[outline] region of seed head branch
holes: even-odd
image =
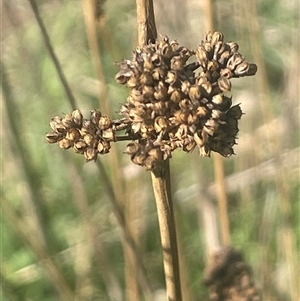
[[[92,110],[89,119],[83,119],[82,114],[77,109],[63,118],[56,116],[51,120],[50,125],[53,131],[47,134],[47,142],[56,143],[63,149],[73,148],[77,152],[84,155],[87,161],[95,160],[99,154],[105,154],[109,152],[112,142],[131,140],[124,152],[130,155],[133,162],[149,170],[153,170],[157,164],[170,158],[174,150],[179,148],[186,152],[190,152],[197,146],[201,156],[209,157],[212,150],[226,157],[233,155],[238,132],[238,121],[243,114],[239,104],[232,106],[232,98],[224,94],[230,91],[232,86],[231,79],[254,75],[258,69],[255,64],[248,63],[239,51],[239,45],[234,42],[224,42],[224,35],[220,32],[209,32],[196,50],[191,50],[184,46],[180,46],[177,41],[171,41],[166,37],[156,42],[137,48],[133,53],[132,60],[125,60],[119,63],[120,70],[115,77],[117,82],[130,88],[130,93],[119,112],[124,118],[112,120],[107,116],[96,110]],[[122,131],[126,133],[118,137],[117,131]]]

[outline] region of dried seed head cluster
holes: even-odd
[[[241,300],[250,301],[260,301],[259,294],[252,281],[251,268],[244,262],[242,254],[237,250],[231,247],[225,247],[215,254],[211,263],[207,268],[206,274],[206,278],[203,283],[210,288],[210,301],[237,301]]]
[[[46,138],[49,143],[58,143],[60,148],[65,149],[74,148],[75,152],[84,155],[87,161],[96,160],[98,154],[105,154],[109,152],[110,148],[110,142],[115,141],[115,132],[116,124],[111,121],[109,117],[96,110],[91,111],[90,118],[89,120],[84,119],[80,111],[76,110],[70,114],[66,114],[64,118],[57,116],[51,119],[50,125],[53,131],[46,134]]]
[[[78,152],[85,155],[87,160],[95,160],[98,154],[108,153],[112,141],[124,140],[124,136],[117,136],[115,131],[124,130],[128,140],[133,140],[127,146],[125,152],[130,155],[133,162],[151,171],[159,161],[169,159],[173,151],[178,148],[190,153],[197,145],[201,156],[210,156],[211,151],[215,151],[226,157],[230,157],[234,153],[233,149],[238,131],[238,120],[243,116],[239,105],[232,106],[232,98],[224,94],[232,89],[230,78],[254,75],[257,69],[255,64],[249,64],[238,51],[238,44],[231,42],[225,44],[223,34],[219,32],[209,33],[195,51],[179,45],[176,41],[170,42],[167,36],[156,43],[135,49],[132,60],[125,60],[119,63],[120,70],[114,79],[120,84],[126,85],[131,89],[126,101],[122,106],[120,112],[122,119],[114,121],[95,110],[91,112],[90,120],[83,120],[81,113],[77,110],[63,118],[54,117],[50,124],[54,132],[46,134],[49,143],[57,142],[59,146],[65,149],[72,147]]]
[[[197,145],[202,156],[209,156],[211,151],[215,151],[226,157],[230,157],[234,153],[233,149],[238,131],[238,120],[243,115],[239,105],[233,106],[231,98],[225,95],[231,88],[231,78],[245,76],[254,75],[257,69],[255,64],[249,64],[238,51],[239,46],[235,43],[225,43],[221,32],[207,33],[205,39],[194,52],[174,41],[172,42],[166,37],[154,44],[150,44],[135,50],[132,60],[126,60],[120,63],[120,70],[115,78],[118,83],[127,85],[131,90],[126,102],[122,107],[121,112],[130,122],[129,132],[137,137],[137,142],[129,144],[126,152],[130,154],[133,162],[152,170],[158,160],[170,158],[173,150],[180,148],[189,153]],[[190,63],[192,57],[197,59]]]

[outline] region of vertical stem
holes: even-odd
[[[182,301],[179,267],[177,242],[176,231],[171,195],[169,161],[163,163],[151,173],[152,178],[152,182],[157,208],[163,253],[164,268],[166,283],[166,288],[168,301]],[[136,0],[137,8],[138,34],[139,46],[146,45],[149,41],[153,42],[156,40],[157,34],[155,23],[153,4],[153,0]]]
[[[158,168],[151,173],[154,193],[156,202],[159,224],[163,254],[164,269],[166,282],[166,288],[168,301],[182,301],[181,292],[178,252],[176,230],[173,210],[173,206],[168,187],[169,183],[169,179],[168,175],[169,169],[169,163],[164,163],[162,168]]]
[[[139,45],[144,45],[148,43],[149,41],[154,42],[155,42],[157,36],[157,32],[155,22],[153,3],[153,0],[136,0],[137,10],[138,33],[138,41]]]

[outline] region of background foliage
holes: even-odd
[[[45,143],[45,134],[49,129],[49,120],[54,116],[72,111],[44,43],[28,1],[4,1],[2,16],[2,45],[1,64],[2,86],[2,137],[1,262],[1,291],[3,300],[126,300],[130,300],[129,270],[122,244],[122,234],[113,212],[107,182],[93,163],[85,164],[82,157]],[[257,63],[259,72],[255,77],[240,80],[232,91],[234,103],[241,103],[245,114],[241,120],[239,142],[235,149],[237,156],[224,160],[232,245],[242,250],[253,269],[256,285],[260,288],[265,301],[282,300],[299,300],[297,262],[300,250],[299,195],[299,1],[273,1],[269,0],[245,2],[236,0],[226,1],[214,1],[215,28],[225,33],[225,39],[237,41],[248,60]],[[117,69],[114,63],[130,56],[137,43],[135,2],[130,0],[98,2],[98,43],[93,45],[90,22],[92,18],[85,1],[52,0],[38,2],[39,9],[55,51],[80,109],[86,117],[93,107],[115,115],[127,95],[127,89],[117,86],[114,79]],[[220,240],[213,230],[208,233],[205,224],[206,213],[202,205],[204,198],[217,215],[217,207],[214,178],[214,158],[200,158],[197,153],[187,154],[177,151],[171,161],[172,181],[184,271],[190,292],[189,300],[207,300],[207,291],[202,285],[207,252],[210,247],[205,237],[212,234],[211,241]],[[149,173],[131,163],[127,155],[122,154],[125,144],[113,145],[116,152],[99,158],[117,195],[121,195],[127,218],[135,234],[155,300],[165,300],[159,294],[164,287],[158,226]],[[204,36],[205,13],[202,1],[171,1],[156,0],[155,11],[158,32],[194,49]]]

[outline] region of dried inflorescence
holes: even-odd
[[[210,288],[210,301],[261,301],[252,279],[251,267],[245,263],[241,252],[231,247],[225,247],[215,253],[210,264],[208,266],[206,272],[206,278],[203,283]]]
[[[64,118],[57,116],[51,119],[50,125],[53,131],[46,134],[46,138],[49,143],[57,143],[61,149],[65,149],[74,148],[75,152],[84,155],[87,161],[96,160],[98,154],[104,154],[109,152],[110,148],[110,143],[115,140],[115,131],[118,124],[114,122],[107,116],[96,110],[91,111],[90,118],[89,120],[84,119],[80,111],[75,109],[71,114],[66,114]]]
[[[126,129],[126,136],[133,141],[128,144],[125,152],[130,155],[133,162],[152,170],[160,160],[167,160],[175,149],[179,148],[190,153],[197,145],[201,156],[210,156],[211,151],[215,151],[226,157],[230,157],[234,153],[233,149],[238,131],[238,120],[243,116],[239,105],[232,106],[232,98],[223,94],[231,89],[231,78],[254,75],[257,69],[255,64],[249,64],[238,51],[238,44],[231,42],[225,44],[223,34],[219,32],[207,33],[205,38],[195,51],[179,45],[176,41],[170,42],[167,36],[156,43],[135,49],[132,60],[125,60],[119,64],[120,70],[115,78],[118,83],[126,85],[130,88],[130,93],[120,112],[124,117],[117,127],[111,119],[108,128],[104,130],[91,120],[83,122],[93,125],[84,132],[93,137],[93,143],[87,147],[83,147],[79,152],[83,152],[88,160],[95,159],[98,153],[106,153],[109,149],[111,141],[119,140],[116,134],[117,130]],[[48,142],[57,142],[64,148],[72,147],[76,148],[76,143],[84,141],[84,136],[80,127],[74,121],[69,128],[64,128],[63,133],[58,131],[57,125],[53,129],[55,134],[51,133],[47,135]],[[72,125],[80,135],[79,140],[75,143],[65,135],[71,131]],[[68,116],[61,120],[57,116],[53,120],[59,124]],[[99,152],[98,144],[105,145]]]

